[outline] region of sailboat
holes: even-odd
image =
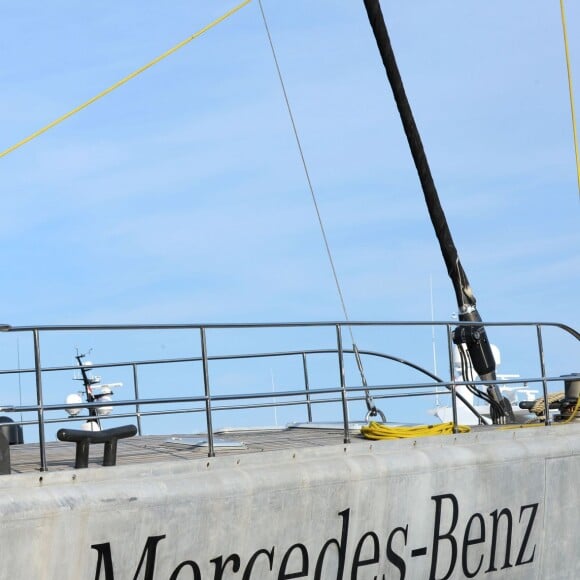
[[[580,475],[578,331],[564,323],[538,321],[503,323],[481,320],[472,290],[436,198],[430,197],[431,210],[455,293],[460,321],[342,321],[317,322],[180,324],[4,325],[2,337],[19,336],[29,348],[31,365],[3,369],[2,376],[14,384],[30,382],[36,392],[33,400],[2,407],[15,423],[38,435],[38,442],[9,445],[10,437],[0,437],[2,576],[8,578],[182,579],[401,578],[444,580],[455,578],[576,578],[580,573],[580,562],[575,556],[579,500],[573,488]],[[565,394],[552,415],[526,429],[514,424],[500,388],[511,381],[498,379],[488,336],[508,329],[531,336],[535,373],[523,377],[547,399],[549,392],[561,388]],[[454,416],[447,433],[431,436],[437,429],[390,418],[397,400],[408,404],[444,390],[454,411],[461,400],[460,385],[476,389],[490,402],[492,425],[481,423],[467,433]],[[349,342],[350,331],[376,336],[383,343],[388,335],[416,337],[436,327],[449,354],[449,380],[434,373],[422,361]],[[54,349],[90,335],[97,353],[107,352],[110,358],[94,359],[90,368],[108,381],[122,379],[126,396],[95,400],[82,356],[73,364],[46,364]],[[397,71],[378,1],[365,3],[389,77]],[[81,371],[89,397],[66,403],[49,400],[63,377]],[[216,417],[232,419],[262,413],[275,417],[275,425],[217,428]],[[458,381],[451,362],[454,343],[468,357],[478,376]],[[567,369],[561,373],[547,344],[553,334],[565,345]],[[152,335],[160,336],[168,356],[130,356],[152,342]],[[147,435],[146,422],[169,417],[169,428],[162,434]],[[265,367],[266,388],[261,390],[249,363]],[[99,416],[100,429],[85,431],[74,426]],[[431,189],[421,152],[414,152],[422,179]],[[189,346],[175,355],[170,345],[178,335]],[[281,415],[290,413],[301,420],[279,426]],[[199,432],[182,429],[181,417],[200,427]],[[405,126],[412,147],[418,143],[413,127]],[[60,426],[54,441],[46,434]],[[408,116],[408,102],[398,106]],[[187,388],[174,395],[182,382]]]

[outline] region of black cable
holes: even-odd
[[[441,205],[422,142],[404,87],[378,0],[363,0],[368,16],[401,119],[421,184],[428,210],[455,293],[461,313],[469,307],[475,307],[475,299],[472,293],[467,276],[462,266]]]

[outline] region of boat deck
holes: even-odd
[[[229,429],[215,432],[214,441],[215,457],[235,456],[296,449],[319,448],[344,445],[344,430],[327,423],[302,423],[284,427],[272,427]],[[205,434],[142,435],[118,440],[117,465],[159,464],[163,462],[201,460],[208,459],[208,446]],[[530,438],[537,429],[516,429],[509,432],[492,425],[472,425],[468,434],[453,436],[440,436],[403,439],[392,443],[405,443],[411,448],[415,448],[420,440],[422,446],[457,444],[461,440],[468,444],[481,443],[489,437]],[[40,471],[40,449],[38,443],[10,445],[11,474],[35,473]],[[76,443],[55,441],[45,443],[47,470],[53,472],[75,469]],[[351,424],[349,447],[372,446],[378,442],[364,438],[360,432],[361,423]],[[104,444],[91,444],[89,452],[88,467],[102,468]],[[556,436],[566,433],[558,424],[545,430],[539,426],[544,436]],[[580,418],[569,426],[580,427]]]
[[[370,345],[382,344],[401,327],[413,337],[413,357],[421,330],[430,334],[425,344],[432,344],[431,333],[436,326],[446,338],[448,354],[453,350],[452,331],[457,322],[337,322],[308,323],[56,326],[30,327],[3,327],[2,337],[15,341],[22,335],[33,350],[26,356],[35,363],[33,367],[0,369],[0,377],[6,389],[0,410],[5,416],[3,430],[10,441],[21,440],[22,429],[33,427],[26,432],[42,442],[13,445],[10,449],[10,473],[21,474],[43,471],[58,472],[76,469],[76,443],[43,440],[61,426],[76,432],[79,422],[111,415],[114,424],[132,424],[142,433],[153,425],[168,434],[139,436],[118,441],[116,465],[142,465],[184,460],[205,460],[209,454],[208,446],[202,444],[203,434],[170,434],[190,428],[213,433],[215,456],[246,455],[272,451],[340,446],[344,444],[344,422],[349,422],[349,403],[357,421],[350,420],[352,446],[369,445],[358,432],[366,412],[393,399],[411,405],[419,398],[452,396],[444,401],[449,408],[458,403],[457,389],[466,383],[454,379],[446,381],[408,359],[371,348],[355,351],[344,348],[342,337],[352,326],[369,333]],[[77,354],[77,365],[42,366],[43,352],[59,365],[69,356],[61,353],[81,338],[86,341],[85,332],[97,337],[106,353],[109,345],[128,344],[133,355],[118,360],[123,354],[114,347],[110,358],[93,365]],[[544,392],[544,396],[570,388],[573,395],[575,380],[568,367],[552,375],[518,378],[508,375],[495,383],[512,393],[519,390]],[[537,339],[545,327],[578,341],[580,334],[563,324],[531,322],[527,323],[485,323],[489,326],[531,332],[538,346],[539,369],[555,366],[544,358],[544,343]],[[220,421],[268,420],[279,406],[286,411],[280,416],[308,418],[308,423],[290,424],[290,428],[259,428],[213,431],[218,412]],[[180,346],[184,336],[199,333],[201,343],[179,348],[180,357],[147,356],[167,340]],[[368,359],[376,379],[369,385],[360,384],[356,371],[359,355]],[[104,444],[91,444],[87,466],[102,467]],[[85,391],[68,394],[61,379],[79,378],[80,371]],[[112,400],[112,386],[125,384],[125,398]],[[284,387],[273,388],[274,367],[284,377]],[[101,372],[123,380],[116,383],[101,383]],[[334,418],[334,423],[312,423],[312,416]],[[298,348],[296,340],[304,335],[308,348]],[[488,384],[470,380],[468,384],[484,390]],[[172,419],[177,414],[187,417],[184,422]],[[208,350],[207,333],[215,337]],[[13,388],[21,383],[24,390],[22,395]],[[8,472],[8,461],[3,461],[2,472]],[[566,361],[578,360],[572,355],[565,357]],[[16,399],[28,402],[15,405]],[[468,326],[482,323],[462,322]],[[134,359],[136,351],[143,357]]]
[[[339,445],[344,443],[344,433],[342,429],[318,427],[314,428],[298,428],[241,430],[216,433],[214,437],[216,456],[235,455],[287,449]],[[117,465],[125,465],[143,463],[200,459],[208,458],[208,451],[204,435],[183,434],[140,436],[119,440],[117,452]],[[37,443],[10,446],[11,473],[23,473],[38,472],[40,468],[40,451]],[[47,471],[60,471],[75,468],[75,443],[55,441],[46,443]],[[102,467],[103,444],[92,444],[89,453],[89,467]],[[351,431],[351,444],[369,444],[357,431]]]

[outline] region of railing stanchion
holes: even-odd
[[[142,435],[141,414],[140,410],[139,397],[138,379],[137,366],[134,362],[132,365],[133,377],[134,392],[136,404],[135,405],[138,434],[140,436]]]
[[[208,450],[208,457],[214,457],[215,455],[213,436],[212,418],[211,411],[211,400],[209,378],[209,371],[207,350],[206,335],[205,328],[200,326],[201,347],[203,371],[205,400],[206,420],[208,443],[209,452]]]
[[[47,471],[45,440],[45,432],[44,415],[43,402],[42,375],[39,332],[37,328],[33,330],[34,351],[35,369],[36,389],[37,395],[39,440],[41,471]]]
[[[309,423],[312,423],[313,418],[312,417],[312,413],[310,391],[309,378],[307,364],[306,353],[302,353],[302,358],[304,378],[305,391],[306,395],[306,400],[308,420]]]
[[[548,426],[551,424],[549,404],[548,397],[548,388],[546,378],[544,358],[543,343],[540,323],[536,325],[538,344],[538,348],[541,372],[541,376],[543,389],[543,393],[545,409],[545,425]]]
[[[452,402],[452,412],[453,428],[454,434],[458,432],[457,398],[453,360],[453,348],[452,331],[451,327],[448,323],[446,326],[447,332],[448,354],[449,359],[450,381],[450,386]]]
[[[340,323],[336,325],[337,341],[337,347],[340,377],[342,409],[343,413],[344,433],[344,444],[350,443],[349,420],[348,406],[347,402],[346,385],[343,347]]]

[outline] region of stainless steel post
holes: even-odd
[[[215,455],[213,435],[210,387],[207,349],[205,328],[201,326],[200,330],[203,371],[205,399],[206,421],[208,443],[208,457],[214,457]]]
[[[306,396],[306,400],[308,420],[309,423],[312,423],[312,415],[311,402],[309,380],[306,355],[305,353],[302,353],[303,370],[304,376],[304,380]]]
[[[35,366],[36,390],[37,394],[39,439],[41,471],[47,471],[45,440],[44,412],[43,405],[42,374],[40,348],[39,330],[34,328],[33,333]]]
[[[452,412],[453,428],[454,434],[458,432],[457,400],[453,360],[453,333],[450,325],[446,325],[447,331],[448,352],[450,373],[450,386],[452,401]]]
[[[336,327],[337,339],[337,348],[339,367],[341,391],[342,408],[343,412],[344,434],[344,443],[350,443],[349,420],[348,406],[347,402],[346,385],[343,349],[341,330],[341,326],[337,323]]]
[[[548,388],[546,378],[544,356],[542,335],[541,331],[541,327],[538,323],[536,326],[538,343],[538,347],[542,381],[544,402],[545,406],[545,425],[547,426],[551,425],[549,404],[548,397]]]
[[[141,416],[139,401],[139,394],[138,381],[137,366],[136,364],[132,364],[133,377],[134,393],[136,403],[135,407],[136,411],[136,415],[138,434],[140,436],[142,435]]]

